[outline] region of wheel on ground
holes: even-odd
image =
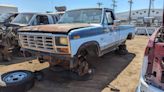
[[[0,92],[26,92],[31,89],[34,85],[34,76],[32,72],[27,71],[23,70],[18,70],[20,71],[14,71],[6,73],[2,75],[2,82],[3,80],[6,84],[6,86],[4,87],[0,87]]]

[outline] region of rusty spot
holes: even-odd
[[[72,29],[82,28],[92,26],[89,24],[53,24],[49,25],[45,25],[33,26],[25,27],[18,30],[22,32],[30,31],[34,31],[49,32],[53,32],[51,33],[55,32],[54,33],[56,32],[67,33]]]

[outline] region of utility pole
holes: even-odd
[[[103,4],[104,3],[98,2],[97,4],[100,9],[101,7]]]
[[[154,1],[156,0],[152,0],[152,8],[154,11]]]
[[[132,17],[131,19],[131,14],[133,1],[131,0],[128,1],[130,5],[129,16],[129,24],[130,24]]]
[[[115,12],[115,8],[117,7],[116,3],[118,2],[116,0],[112,0],[113,3],[112,4],[113,12]]]
[[[150,17],[151,6],[152,4],[152,0],[149,0],[149,8],[148,13],[148,17]]]

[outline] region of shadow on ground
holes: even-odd
[[[115,79],[116,79],[119,74],[129,65],[134,58],[136,54],[130,53],[126,55],[121,56],[117,55],[112,52],[108,54],[107,54],[101,58],[96,58],[91,60],[92,65],[96,67],[95,68],[96,71],[92,79],[93,80],[83,81],[78,81],[70,79],[69,73],[65,71],[61,72],[55,72],[51,71],[48,69],[44,70],[45,77],[44,81],[38,82],[36,82],[35,87],[30,91],[28,92],[100,92],[109,84]],[[114,92],[116,92],[115,90]]]

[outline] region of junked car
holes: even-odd
[[[127,53],[126,47],[125,43],[127,39],[131,39],[134,38],[134,26],[128,25],[119,25],[119,21],[115,20],[115,16],[111,9],[105,8],[89,8],[85,9],[79,9],[67,11],[59,21],[57,24],[50,25],[32,26],[21,28],[18,33],[19,35],[19,41],[21,46],[25,51],[29,51],[36,54],[40,63],[47,62],[49,62],[51,66],[54,66],[59,65],[65,68],[77,73],[80,76],[84,76],[84,75],[92,72],[92,70],[88,62],[88,56],[102,56],[107,53],[115,49],[120,52],[125,53],[123,54]]]
[[[3,31],[4,29],[5,31],[6,27],[5,25],[10,23],[18,14],[19,13],[6,13],[1,15],[0,16],[0,42],[2,42],[1,38],[2,40]]]
[[[5,28],[2,28],[6,25],[4,24],[8,24],[19,14],[17,13],[6,13],[1,15],[0,16],[0,28],[1,30]]]
[[[136,91],[137,92],[164,92],[164,28],[162,27],[160,27],[160,28],[156,30],[150,38],[148,44],[146,48],[144,57],[143,66],[141,72],[139,85]]]
[[[20,47],[18,43],[18,39],[17,30],[22,27],[28,26],[41,25],[54,24],[58,21],[62,14],[64,14],[63,12],[59,13],[50,13],[52,14],[44,13],[21,13],[10,23],[6,24],[6,29],[2,30],[3,31],[3,35],[1,37],[0,51],[2,54],[3,60],[11,61],[9,60],[11,60],[10,55],[12,52],[20,52]]]

